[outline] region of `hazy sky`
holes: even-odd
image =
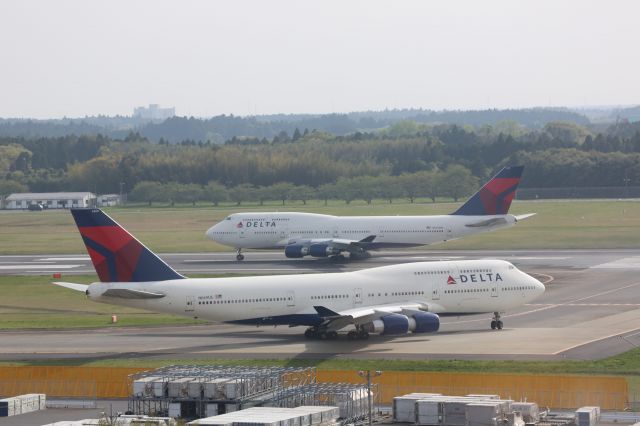
[[[133,107],[153,103],[175,107],[178,115],[209,116],[221,114],[322,113],[418,107],[436,109],[515,108],[533,106],[640,104],[640,1],[486,1],[411,1],[295,0],[163,1],[155,0],[63,1],[1,0],[0,5],[0,117],[73,117],[102,114],[131,115]]]

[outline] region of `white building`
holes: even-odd
[[[61,192],[57,193],[14,193],[5,198],[5,209],[28,209],[30,205],[41,205],[46,208],[53,209],[84,207],[92,207],[96,205],[96,198],[95,194],[88,192]]]
[[[119,194],[105,194],[97,196],[97,207],[110,207],[117,206],[122,204],[121,198]]]
[[[162,108],[157,104],[149,104],[148,108],[143,106],[134,108],[133,116],[137,118],[149,119],[154,120],[164,120],[175,116],[175,107],[166,108]]]

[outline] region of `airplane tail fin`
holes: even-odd
[[[507,214],[521,178],[524,166],[509,166],[504,168],[461,206],[459,209],[452,213],[452,215],[494,215]]]
[[[186,278],[173,269],[100,209],[86,208],[82,209],[70,209],[98,276],[101,282],[138,282],[157,281]]]

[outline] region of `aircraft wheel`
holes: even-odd
[[[499,320],[496,322],[496,326],[498,330],[504,329],[503,328],[503,322]]]
[[[323,331],[318,333],[318,338],[319,336],[320,340],[327,340],[329,337],[328,333],[325,331]]]
[[[494,330],[497,328],[497,322],[494,320],[492,320],[491,323],[491,329]]]
[[[306,338],[311,339],[313,339],[317,337],[316,331],[310,328],[306,330],[304,334]]]
[[[347,339],[353,341],[353,340],[357,340],[359,337],[359,335],[357,331],[352,330],[347,333]]]
[[[330,331],[326,333],[327,335],[327,339],[330,340],[334,340],[338,339],[338,333],[335,331]]]
[[[243,254],[238,254],[236,257],[237,260],[240,261],[244,260],[244,258],[245,258]]]
[[[367,332],[362,332],[359,334],[359,338],[362,340],[367,340],[369,337],[369,333]]]

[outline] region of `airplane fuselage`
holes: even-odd
[[[264,325],[298,325],[317,326],[323,321],[316,308],[320,306],[337,312],[365,309],[369,306],[379,309],[396,304],[416,304],[421,310],[442,315],[451,315],[505,311],[529,302],[544,292],[544,286],[537,280],[516,268],[508,262],[499,260],[469,260],[445,262],[425,262],[387,266],[352,272],[340,273],[222,278],[183,279],[153,282],[122,282],[92,283],[88,289],[88,295],[94,301],[222,322]],[[105,290],[130,289],[158,296],[144,299],[104,296]]]
[[[414,216],[335,216],[309,213],[287,212],[274,212],[272,213],[239,213],[233,214],[209,229],[206,234],[211,239],[221,244],[237,248],[252,248],[257,249],[280,248],[301,242],[343,239],[342,240],[358,241],[371,236],[376,236],[366,249],[402,247],[412,247],[437,243],[460,238],[470,235],[513,226],[517,220],[513,214],[497,215],[468,216],[458,215]]]

